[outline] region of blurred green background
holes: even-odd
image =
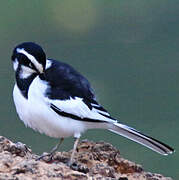
[[[98,97],[99,102],[105,106],[114,117],[119,118],[123,122],[143,132],[167,143],[176,148],[176,153],[169,156],[162,156],[144,147],[124,138],[110,132],[102,130],[90,130],[82,136],[82,140],[86,138],[94,141],[98,141],[102,140],[111,143],[121,151],[122,156],[137,163],[142,164],[145,170],[158,173],[173,177],[173,179],[179,179],[179,171],[178,167],[179,157],[178,151],[179,147],[179,100],[179,58],[179,5],[178,0],[132,0],[103,0],[99,1],[95,0],[55,0],[51,1],[43,0],[30,1],[24,0],[1,1],[0,12],[0,51],[1,55],[0,66],[0,91],[1,95],[0,100],[0,134],[9,138],[15,141],[20,141],[31,147],[34,152],[40,154],[44,151],[48,151],[56,144],[58,140],[42,135],[30,129],[25,127],[16,114],[12,98],[12,91],[14,84],[14,74],[11,62],[11,54],[15,45],[25,41],[31,41],[39,43],[45,49],[47,56],[67,62],[73,66],[88,78],[95,90]],[[63,145],[61,146],[61,150],[69,150],[73,144],[73,138],[67,138]]]

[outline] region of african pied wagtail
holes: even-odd
[[[25,125],[30,127],[35,130],[45,134],[51,137],[61,138],[61,142],[53,148],[50,154],[51,155],[55,152],[65,137],[74,136],[76,139],[70,161],[72,164],[75,151],[80,137],[83,132],[87,130],[96,128],[107,129],[143,145],[163,155],[167,155],[172,153],[174,149],[167,145],[151,137],[147,136],[128,126],[120,123],[109,114],[97,101],[94,93],[87,79],[84,77],[69,65],[65,63],[51,59],[46,59],[46,54],[40,46],[31,42],[25,42],[15,47],[12,57],[13,65],[15,71],[16,83],[14,87],[13,94],[14,101],[18,115]],[[43,155],[39,159],[44,157]]]

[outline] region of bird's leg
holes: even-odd
[[[69,165],[72,165],[73,163],[74,155],[76,151],[78,143],[80,138],[78,137],[76,138],[75,139],[75,140],[72,153],[71,156],[69,163]]]
[[[64,138],[61,138],[59,143],[50,151],[50,154],[54,154],[55,152],[55,150],[56,152],[64,140]]]
[[[64,139],[65,138],[61,138],[59,143],[54,147],[53,148],[50,152],[51,153],[49,153],[42,155],[35,160],[39,160],[45,158],[43,157],[49,156],[51,160],[54,154],[56,150],[57,151],[59,147],[62,143]]]

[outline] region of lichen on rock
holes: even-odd
[[[93,142],[85,140],[80,142],[77,149],[77,153],[75,155],[75,162],[72,166],[68,167],[68,162],[72,151],[66,152],[56,152],[51,161],[44,160],[36,161],[37,155],[33,154],[31,150],[25,144],[18,142],[19,143],[14,143],[4,137],[0,136],[0,180],[8,180],[12,179],[17,180],[29,180],[34,179],[43,180],[50,179],[55,180],[59,179],[76,180],[80,179],[84,180],[88,179],[92,180],[99,179],[103,179],[134,180],[172,180],[171,178],[162,176],[163,175],[145,172],[141,166],[133,162],[127,160],[121,157],[120,152],[109,143],[101,142]]]

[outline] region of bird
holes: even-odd
[[[46,54],[41,46],[34,42],[24,42],[17,45],[14,49],[11,57],[16,80],[13,91],[13,98],[17,113],[19,117],[24,123],[27,126],[34,130],[51,137],[59,138],[59,142],[47,155],[53,156],[53,155],[65,138],[71,136],[75,138],[73,149],[69,163],[72,164],[74,160],[74,155],[76,151],[79,140],[82,134],[89,129],[106,129],[112,132],[127,138],[147,147],[152,150],[162,155],[172,154],[175,150],[168,145],[140,132],[139,131],[120,122],[109,114],[109,113],[97,100],[95,93],[88,80],[70,65],[64,62],[45,57]],[[42,159],[45,155],[41,155],[38,159]]]

